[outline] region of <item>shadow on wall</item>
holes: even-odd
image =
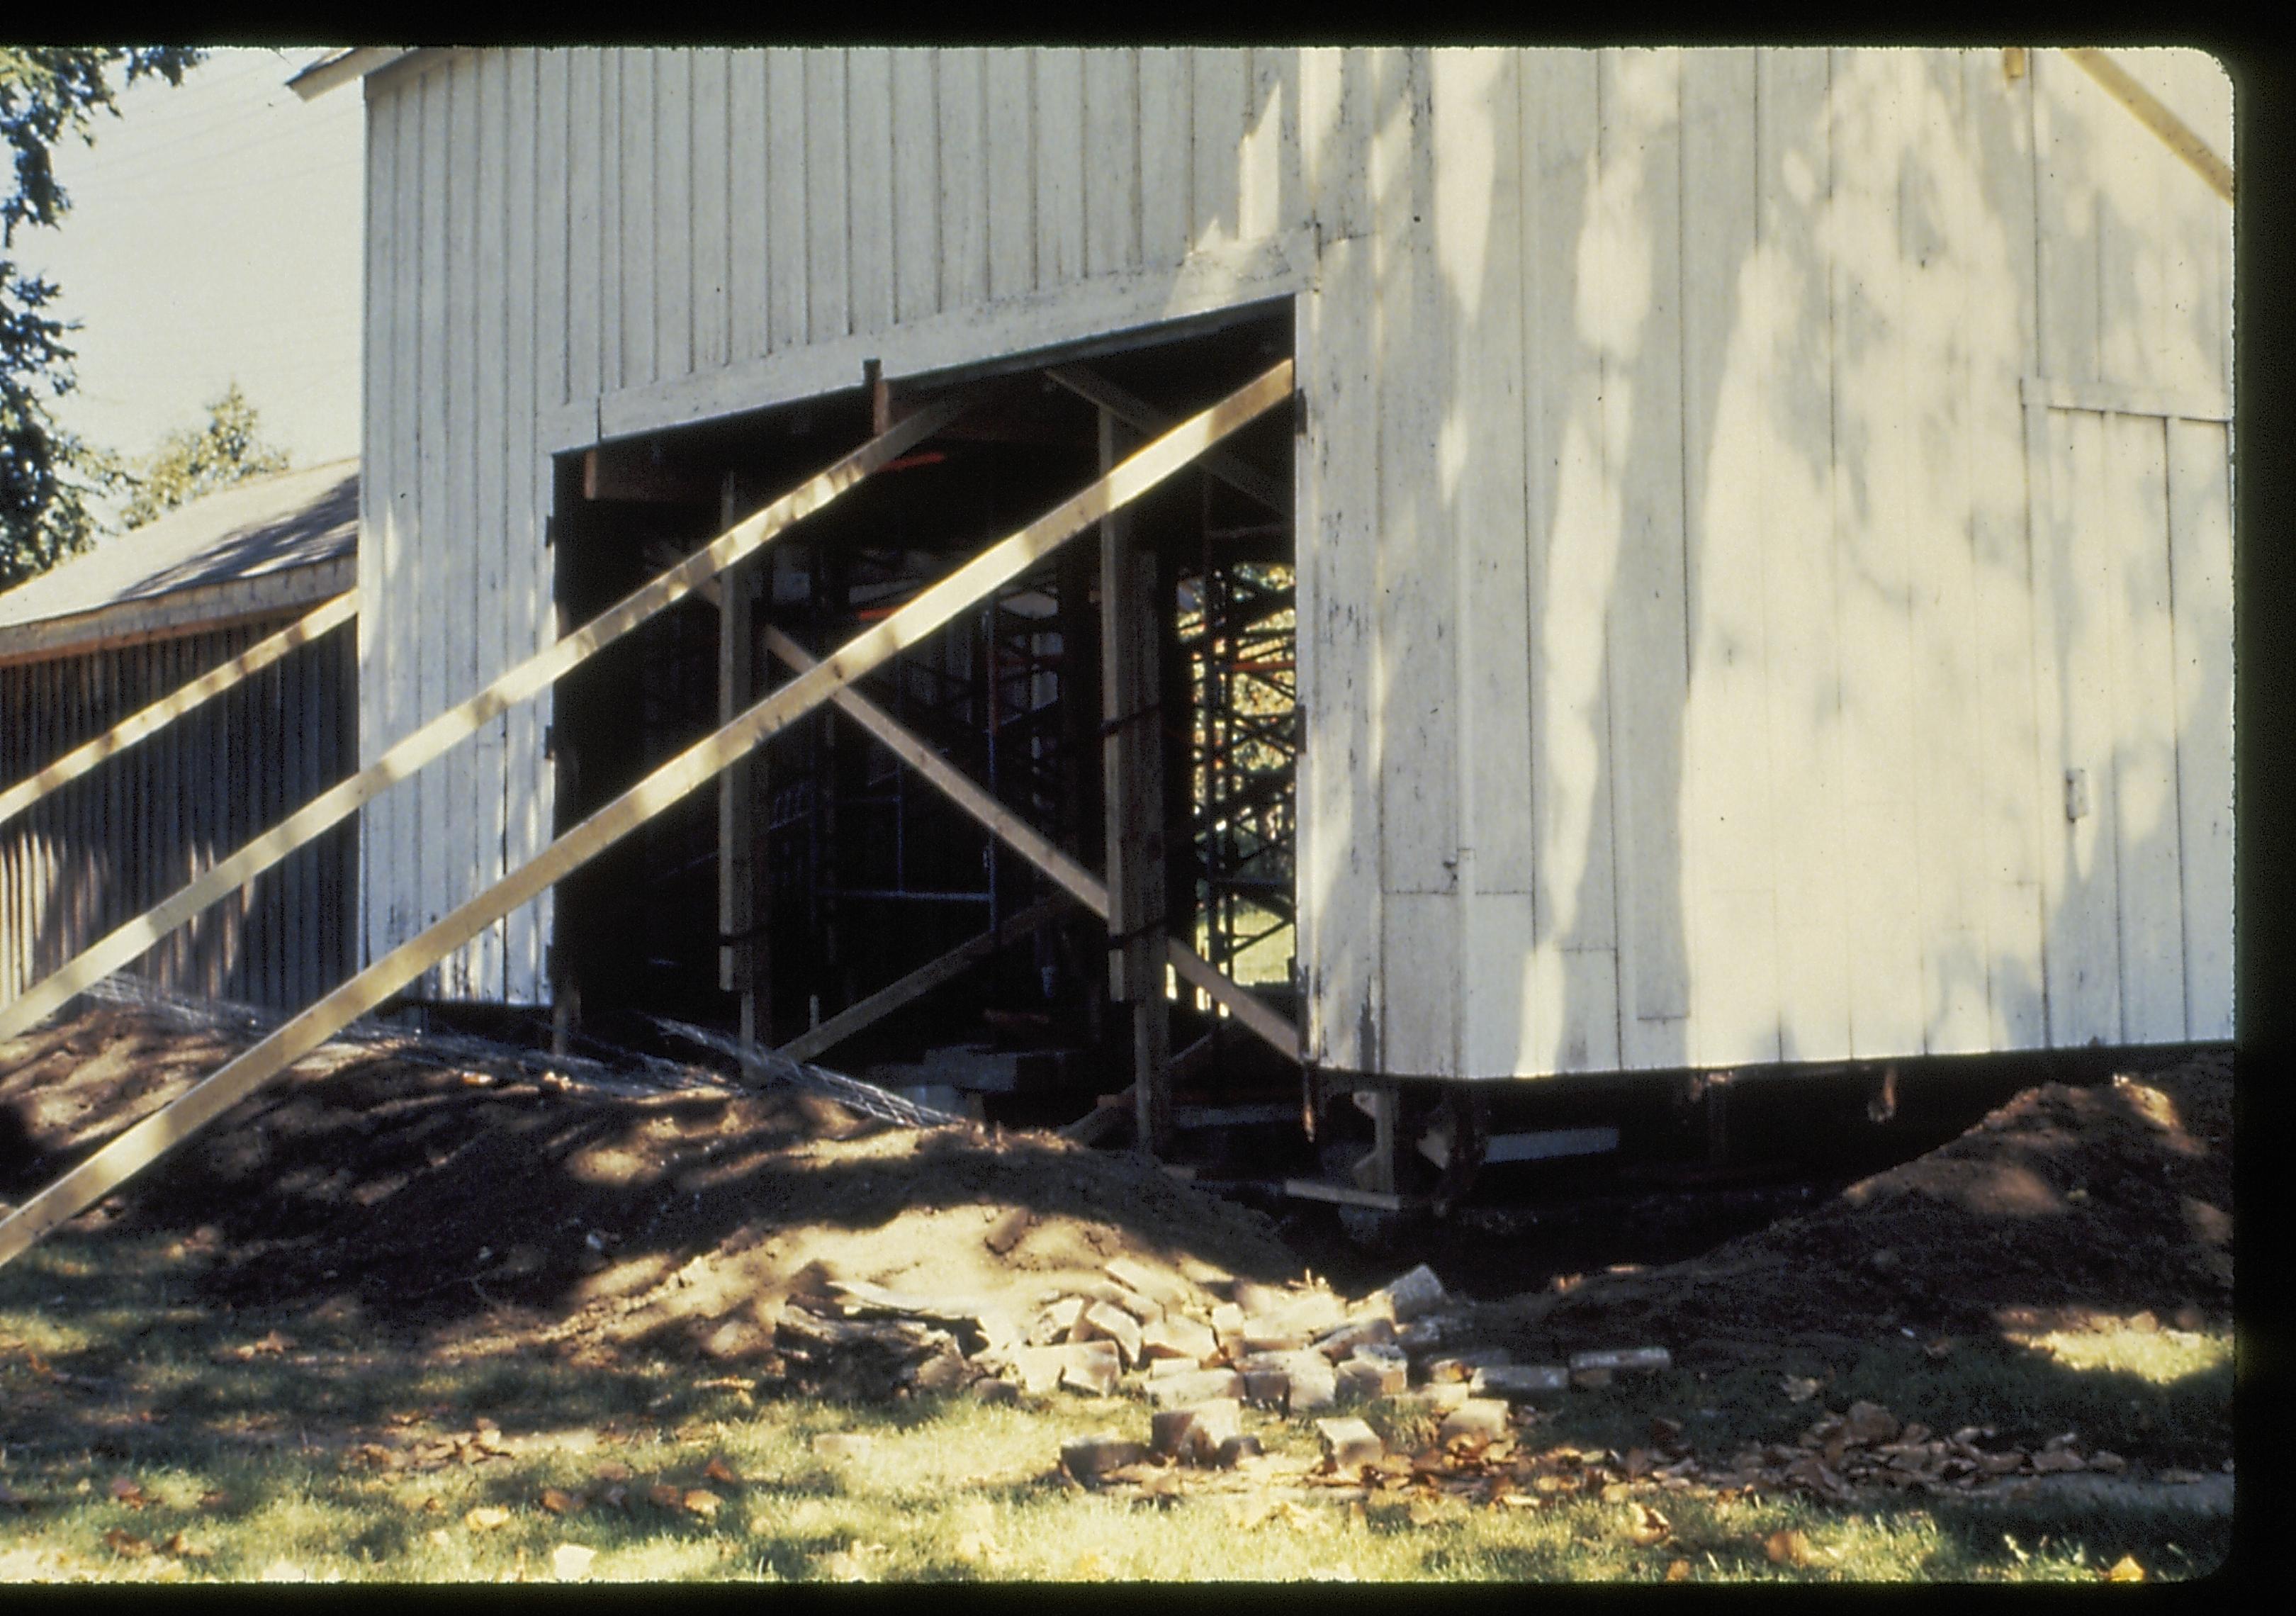
[[[1327,218],[1323,299],[1345,295],[1332,254],[1370,248],[1376,330],[1359,352],[1302,345],[1308,365],[1367,359],[1379,438],[1375,521],[1338,508],[1355,492],[1322,444],[1328,539],[1368,525],[1377,537],[1375,633],[1350,622],[1337,563],[1318,570],[1326,659],[1376,638],[1371,731],[1308,767],[1374,774],[1375,796],[1310,787],[1329,825],[1302,868],[1325,981],[1362,986],[1357,1026],[1319,1029],[1332,1065],[1406,1071],[1652,1068],[2185,1038],[2184,963],[2229,912],[2185,911],[2195,889],[2229,892],[2228,839],[2195,843],[2194,770],[2228,744],[2229,613],[2171,623],[2165,463],[2108,450],[2059,473],[2077,504],[2033,539],[2021,379],[2033,373],[2153,387],[2221,388],[2221,262],[2159,222],[2229,232],[2214,199],[2065,63],[2013,82],[1996,52],[1348,53],[1341,102],[1373,105],[1365,243]],[[2178,423],[2094,414],[2070,438],[2128,447]],[[2066,767],[2086,767],[2103,823],[2068,835],[2060,793]],[[1377,812],[1378,877],[1348,867],[1365,810]],[[1372,884],[1382,913],[1332,916],[1330,906]],[[1327,666],[1310,705],[1328,709],[1343,670]],[[1308,153],[1310,172],[1343,170],[1349,152]],[[2114,993],[2155,1003],[2118,1017]]]

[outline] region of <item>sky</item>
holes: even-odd
[[[93,146],[68,139],[54,159],[72,208],[56,230],[19,229],[13,250],[20,263],[59,282],[62,312],[83,326],[71,336],[78,387],[53,404],[62,422],[90,442],[132,456],[148,453],[168,431],[201,425],[206,404],[235,378],[258,414],[264,437],[306,466],[359,453],[364,106],[358,86],[348,85],[306,103],[285,83],[327,47],[216,49],[176,87],[151,78],[119,95],[120,116],[96,115]]]

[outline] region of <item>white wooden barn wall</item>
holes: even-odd
[[[2046,52],[2013,81],[1998,52],[1878,52],[851,51],[472,53],[424,57],[372,79],[365,751],[370,757],[551,632],[543,519],[551,451],[855,384],[870,357],[895,376],[1292,292],[1307,422],[1298,460],[1303,703],[1300,905],[1310,1056],[1339,1069],[1480,1076],[2224,1037],[2230,1030],[2229,210],[2075,68]],[[379,953],[542,845],[550,815],[542,707],[389,794],[369,813],[365,944]],[[441,969],[440,993],[537,997],[547,915],[524,911]],[[2129,51],[2121,59],[2220,150],[2229,149],[2229,88],[2204,57]]]

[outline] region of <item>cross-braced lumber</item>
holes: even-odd
[[[29,777],[0,792],[0,824],[4,824],[61,787],[93,771],[106,760],[336,628],[352,620],[357,611],[357,590],[338,595],[300,619],[118,723],[113,728],[64,754]]]
[[[660,767],[549,845],[537,857],[386,955],[34,1195],[0,1224],[0,1266],[112,1190],[408,983],[488,924],[535,898],[886,660],[931,633],[1110,512],[1129,503],[1224,438],[1290,397],[1293,366],[1286,359],[1219,403],[1147,446],[1065,503],[931,586],[894,613]]]
[[[875,703],[849,686],[831,698],[837,706],[964,811],[1104,922],[1110,910],[1106,886],[1098,877],[996,799]],[[1244,1027],[1289,1060],[1298,1061],[1300,1041],[1297,1027],[1267,1003],[1235,982],[1180,939],[1166,936],[1165,958],[1183,980],[1203,990]],[[801,673],[819,664],[783,632],[769,627],[764,636],[767,652]]]
[[[929,406],[857,449],[641,587],[578,630],[509,670],[485,690],[442,713],[395,744],[372,765],[327,791],[158,905],[102,939],[0,1010],[0,1038],[11,1037],[39,1021],[75,994],[125,965],[175,930],[439,756],[510,707],[536,694],[600,650],[702,586],[954,419],[964,405],[952,400]]]
[[[2234,170],[2193,130],[2101,49],[2087,47],[2067,47],[2063,53],[2087,74],[2197,174],[2228,204],[2234,201]]]

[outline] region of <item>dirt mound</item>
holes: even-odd
[[[1867,1340],[1899,1330],[1923,1336],[2023,1328],[2070,1313],[2228,1317],[2233,1296],[2232,1070],[2229,1054],[2207,1054],[2146,1077],[2083,1087],[2048,1083],[2021,1093],[1945,1147],[1852,1185],[1829,1202],[1729,1243],[1696,1259],[1645,1270],[1597,1274],[1566,1291],[1494,1305],[1483,1320],[1497,1335],[1550,1349],[1629,1339],[1690,1346],[1830,1336]]]
[[[1267,1218],[1194,1190],[1135,1156],[1101,1153],[1046,1136],[885,1126],[804,1091],[707,1083],[656,1093],[470,1058],[468,1041],[439,1040],[454,1060],[411,1038],[385,1051],[331,1048],[279,1086],[246,1102],[131,1185],[113,1219],[125,1228],[193,1230],[186,1244],[209,1257],[201,1284],[213,1300],[236,1305],[312,1303],[350,1295],[376,1323],[585,1348],[684,1341],[735,1356],[753,1344],[742,1319],[769,1330],[778,1302],[824,1276],[978,1295],[1026,1315],[1045,1291],[1096,1279],[1108,1259],[1124,1256],[1185,1280],[1214,1274],[1275,1280],[1298,1267]],[[0,1048],[0,1114],[14,1119],[13,1159],[0,1161],[0,1196],[17,1200],[252,1041],[256,1029],[189,1029],[152,1010],[108,1005]]]

